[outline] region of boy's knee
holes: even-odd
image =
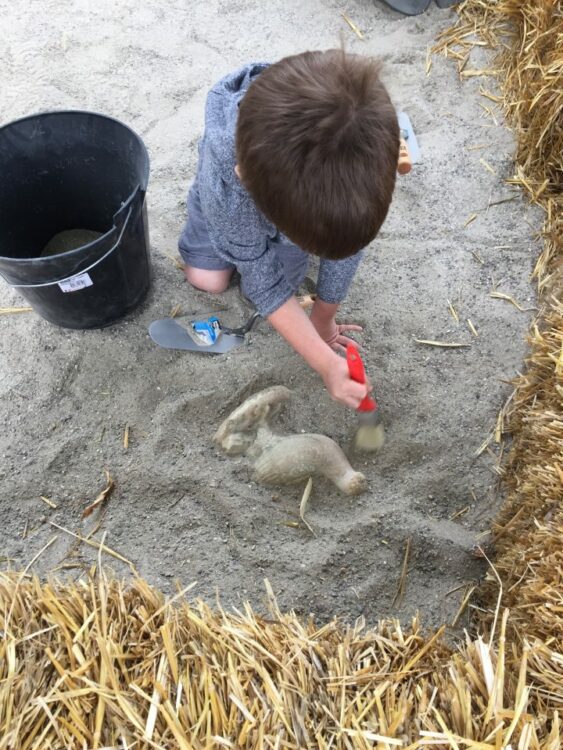
[[[216,294],[222,293],[228,288],[232,272],[229,270],[222,270],[216,271],[194,268],[187,265],[184,269],[186,280],[193,286],[198,289],[209,293]]]

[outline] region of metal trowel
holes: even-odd
[[[191,321],[189,330],[183,326],[174,318],[166,318],[152,322],[149,327],[149,335],[156,344],[164,348],[185,350],[194,352],[214,354],[221,354],[245,343],[245,335],[249,332],[260,317],[259,313],[255,312],[243,326],[236,328],[223,327],[216,318],[211,318],[206,321]],[[201,336],[202,324],[207,324],[213,319],[212,336]]]

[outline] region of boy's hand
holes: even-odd
[[[336,323],[335,316],[338,309],[338,305],[324,302],[317,297],[313,306],[310,319],[321,338],[333,349],[338,352],[345,352],[347,344],[352,340],[346,333],[352,331],[360,332],[363,330],[361,326],[354,324],[340,324]]]
[[[329,393],[333,399],[353,409],[357,409],[363,399],[372,388],[369,381],[365,384],[360,384],[352,380],[350,376],[346,360],[338,356],[333,359],[329,368],[323,372],[321,372],[321,376]]]

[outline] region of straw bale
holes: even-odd
[[[490,749],[504,747],[551,748],[554,718],[543,692],[557,691],[556,678],[563,669],[551,646],[526,646],[524,660],[504,643],[509,614],[506,610],[499,626],[501,635],[491,645],[478,636],[454,651],[443,642],[443,628],[431,635],[423,633],[416,619],[405,629],[397,622],[384,622],[369,630],[361,620],[350,626],[334,621],[322,626],[279,611],[270,589],[271,616],[259,617],[248,606],[241,612],[228,613],[200,602],[191,604],[181,595],[169,601],[139,578],[127,586],[93,570],[88,578],[75,583],[42,582],[25,574],[0,574],[0,748],[147,748],[390,748],[449,747]]]

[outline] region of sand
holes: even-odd
[[[142,576],[167,591],[197,580],[193,594],[237,606],[247,598],[260,610],[264,596],[263,578],[269,578],[283,608],[315,613],[320,619],[395,616],[406,620],[419,609],[427,626],[451,620],[467,587],[484,573],[485,563],[471,552],[474,545],[487,543],[486,530],[500,503],[494,455],[474,455],[494,427],[497,413],[510,393],[508,382],[521,366],[529,314],[489,295],[495,287],[527,307],[535,304],[529,278],[540,218],[502,181],[511,175],[513,142],[498,113],[496,122],[483,111],[493,103],[479,94],[480,80],[460,81],[453,65],[437,58],[426,75],[427,48],[452,15],[434,6],[423,16],[406,19],[373,0],[350,0],[345,12],[365,34],[360,41],[342,19],[340,4],[331,0],[221,1],[74,2],[72,12],[53,0],[40,0],[31,15],[24,6],[0,0],[6,36],[0,54],[3,76],[0,100],[3,123],[41,110],[61,108],[90,109],[118,117],[141,133],[153,162],[148,197],[154,273],[153,293],[141,308],[116,326],[92,332],[57,329],[32,313],[0,317],[0,501],[2,565],[23,566],[53,538],[57,538],[33,565],[43,574],[79,576],[98,554],[49,522],[86,536],[102,521],[96,536],[131,561]],[[281,430],[323,432],[347,448],[356,424],[355,415],[330,401],[319,379],[264,322],[253,331],[246,346],[216,358],[158,349],[147,336],[147,325],[179,304],[184,317],[216,311],[226,325],[241,324],[249,312],[235,287],[217,299],[188,289],[173,259],[184,216],[184,196],[195,169],[206,91],[218,77],[248,60],[274,59],[303,50],[338,45],[343,37],[349,50],[383,57],[385,79],[397,107],[409,113],[421,146],[422,163],[400,179],[388,219],[369,252],[342,311],[342,319],[363,323],[366,360],[386,422],[387,443],[377,456],[352,459],[369,480],[369,492],[361,498],[344,498],[330,484],[316,481],[306,515],[314,534],[297,522],[302,488],[271,490],[253,483],[248,461],[223,456],[211,445],[212,434],[231,409],[260,388],[283,383],[294,391],[293,401],[279,419]],[[82,511],[105,485],[105,468],[117,482],[104,511],[82,520]],[[394,604],[406,543],[411,540],[405,597]],[[463,342],[468,348],[442,349],[416,343],[415,338]],[[19,294],[1,284],[0,307],[25,304]],[[117,575],[131,576],[130,567],[104,555]],[[486,61],[474,58],[467,67],[482,68]],[[460,320],[451,317],[449,299]],[[122,445],[126,426],[130,445]]]
[[[47,244],[41,253],[42,258],[71,251],[93,242],[97,239],[102,236],[101,232],[85,229],[73,229],[71,230],[65,230],[55,235]]]

